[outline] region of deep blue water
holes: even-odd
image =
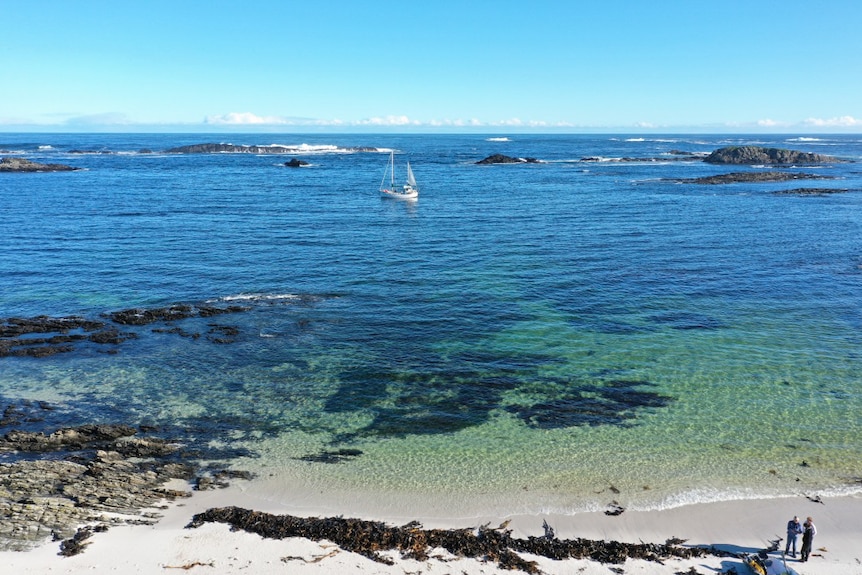
[[[250,306],[244,313],[121,329],[139,336],[115,346],[82,343],[71,352],[45,358],[0,357],[0,396],[9,402],[43,398],[64,406],[65,423],[97,418],[146,422],[205,437],[282,442],[269,451],[287,467],[298,457],[346,446],[361,447],[367,455],[336,469],[355,468],[354,484],[389,480],[372,462],[377,449],[395,461],[400,453],[451,454],[452,445],[477,444],[465,461],[510,489],[500,470],[538,465],[527,453],[541,453],[551,475],[572,474],[588,484],[590,467],[621,474],[615,462],[579,450],[580,464],[560,455],[577,446],[611,447],[655,463],[656,498],[666,502],[690,490],[717,490],[719,499],[756,483],[731,469],[742,459],[771,453],[770,464],[792,473],[801,446],[824,462],[810,478],[810,488],[838,488],[862,470],[862,157],[862,137],[518,135],[501,142],[479,135],[251,135],[1,134],[0,153],[84,168],[71,173],[0,174],[0,317],[71,316],[98,318],[109,311],[183,303]],[[715,166],[671,155],[676,149],[701,155],[728,144],[752,144],[819,152],[852,161],[819,167],[790,167],[787,171],[822,174],[836,179],[714,185],[678,182],[682,178],[770,168]],[[416,203],[384,198],[377,191],[391,148],[401,169],[409,158],[422,190]],[[212,141],[253,145],[309,145],[287,155],[162,153],[171,147]],[[399,477],[415,477],[415,490],[456,482],[457,468],[436,478],[423,465],[400,462]],[[682,447],[702,454],[686,464],[691,480],[679,484],[671,454]],[[475,162],[494,153],[537,158],[542,163],[482,166]],[[848,189],[847,193],[808,195],[775,193],[800,187]],[[237,328],[229,343],[217,343],[219,328]],[[294,156],[312,164],[295,170],[281,165]],[[585,157],[639,158],[643,161],[582,161]],[[506,446],[483,456],[489,441]],[[349,152],[360,145],[380,151]],[[422,436],[440,443],[416,445]]]

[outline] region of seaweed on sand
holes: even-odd
[[[473,529],[424,529],[416,521],[397,527],[380,522],[338,517],[330,518],[304,518],[288,515],[276,515],[235,507],[211,508],[193,517],[187,528],[196,528],[207,522],[227,523],[234,530],[242,530],[268,538],[277,539],[300,537],[315,541],[328,540],[345,550],[357,553],[381,563],[392,564],[392,560],[379,553],[389,550],[400,552],[403,558],[427,561],[431,549],[442,548],[457,556],[492,561],[502,568],[519,570],[529,573],[540,573],[537,562],[524,559],[518,554],[525,553],[557,560],[573,559],[588,559],[604,563],[622,564],[630,557],[658,562],[670,558],[688,559],[716,553],[710,548],[679,546],[680,540],[669,540],[662,544],[639,543],[635,544],[612,541],[597,541],[578,538],[563,540],[546,536],[522,538],[513,538],[504,525],[491,529],[487,525]]]

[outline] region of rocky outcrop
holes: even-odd
[[[294,150],[288,147],[276,146],[239,145],[215,143],[203,143],[177,147],[166,150],[166,153],[185,154],[231,153],[270,154],[280,154],[289,153]]]
[[[118,344],[135,337],[133,333],[121,332],[103,322],[91,320],[75,316],[67,317],[38,316],[33,318],[0,318],[0,357],[13,356],[45,357],[57,354],[70,352],[78,345],[88,342],[99,344]]]
[[[834,163],[840,160],[833,157],[819,154],[775,148],[770,148],[755,146],[729,146],[714,151],[704,159],[704,162],[714,164],[744,164],[807,165],[829,163]]]
[[[128,523],[154,522],[157,516],[140,512],[164,501],[187,496],[191,492],[166,489],[164,484],[172,479],[192,480],[197,470],[192,465],[172,460],[178,445],[156,438],[134,438],[137,429],[124,425],[101,424],[59,429],[50,433],[11,430],[0,438],[0,453],[23,452],[31,454],[24,458],[14,458],[8,463],[0,463],[0,550],[26,550],[50,537],[57,540],[73,536],[78,525],[97,521],[104,526]],[[47,456],[31,455],[46,452],[52,454]]]
[[[117,525],[155,523],[161,516],[152,509],[165,508],[168,502],[190,496],[193,490],[221,488],[236,479],[252,479],[251,472],[224,469],[225,454],[212,452],[195,437],[166,438],[166,431],[149,426],[137,428],[126,424],[98,423],[59,427],[50,422],[70,418],[70,412],[46,403],[25,401],[6,405],[0,403],[0,551],[25,551],[50,539],[60,542],[60,555],[73,555],[84,550],[92,534]],[[174,489],[166,485],[171,480],[186,481],[184,488]],[[163,435],[138,435],[145,432]],[[83,531],[77,527],[87,524]]]
[[[5,157],[0,160],[0,172],[46,172],[73,171],[81,169],[63,164],[42,164],[21,158]]]
[[[599,163],[603,162],[612,163],[635,163],[654,162],[658,163],[675,162],[680,162],[703,161],[704,155],[690,154],[686,152],[674,151],[670,151],[668,155],[656,157],[630,157],[628,156],[611,158],[598,156],[587,156],[580,158],[580,162],[592,162]]]
[[[87,344],[116,345],[138,337],[137,332],[121,331],[105,322],[75,316],[61,317],[38,316],[30,318],[0,318],[0,358],[12,356],[23,357],[44,357],[71,352]],[[142,326],[158,323],[172,325],[165,328],[156,328],[151,331],[162,333],[173,333],[183,336],[197,338],[203,334],[187,331],[171,323],[190,318],[206,318],[248,311],[250,307],[237,305],[218,306],[205,304],[179,304],[156,308],[134,308],[107,313],[102,316],[116,324],[127,326]],[[239,333],[238,328],[211,323],[205,337],[214,343],[233,343]],[[117,349],[113,347],[103,350],[109,353],[116,353]]]
[[[298,158],[294,158],[289,161],[284,163],[285,166],[295,168],[309,165],[309,162],[297,159]]]
[[[493,154],[475,163],[480,165],[493,164],[531,163],[540,163],[540,161],[535,158],[517,158],[508,156],[501,154]]]
[[[799,180],[814,180],[835,179],[831,176],[806,173],[781,172],[777,171],[753,171],[751,172],[738,172],[695,178],[673,180],[683,183],[689,183],[711,185],[734,183],[765,182],[777,182]]]
[[[165,153],[180,154],[244,153],[247,154],[285,154],[296,153],[303,150],[301,146],[270,145],[238,145],[222,143],[203,143],[177,147],[166,150]],[[339,150],[354,152],[378,152],[378,148],[360,146],[362,147],[355,147],[339,148]]]
[[[846,188],[798,188],[794,189],[777,191],[773,193],[780,195],[816,196],[824,196],[834,194],[850,192],[850,189]]]

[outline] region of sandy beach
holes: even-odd
[[[59,543],[50,541],[29,552],[0,552],[3,573],[17,574],[68,573],[117,573],[151,575],[177,572],[233,574],[369,573],[394,574],[414,573],[433,574],[464,573],[470,575],[510,573],[491,562],[455,557],[443,550],[431,550],[428,561],[405,560],[395,551],[382,553],[395,561],[390,566],[344,550],[329,542],[295,538],[276,540],[241,531],[232,531],[228,525],[210,522],[192,530],[185,527],[195,514],[211,508],[233,506],[271,513],[310,517],[318,515],[281,506],[248,492],[239,484],[226,489],[199,493],[160,512],[165,516],[155,525],[114,527],[105,532],[95,534],[82,554],[66,558],[58,555]],[[572,516],[547,516],[477,517],[471,525],[413,516],[426,528],[466,528],[489,524],[494,527],[507,521],[513,537],[541,536],[545,520],[562,540],[578,538],[636,543],[662,543],[673,537],[687,540],[686,545],[713,546],[732,553],[755,551],[766,546],[769,540],[784,536],[784,525],[794,515],[814,517],[818,530],[811,559],[806,563],[791,560],[789,565],[801,575],[862,575],[862,521],[862,496],[831,498],[817,504],[801,496],[792,498],[700,504],[653,512],[626,512],[614,517],[599,513],[585,513]],[[542,573],[598,575],[612,572],[648,575],[668,575],[680,573],[724,573],[734,569],[741,574],[750,572],[738,558],[708,556],[689,560],[673,559],[660,563],[630,559],[621,565],[571,559],[561,561],[524,555],[524,559],[535,561]],[[406,523],[401,517],[362,517],[397,525]]]

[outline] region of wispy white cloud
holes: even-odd
[[[841,116],[843,117],[838,117],[826,119],[814,118],[809,118],[804,121],[805,125],[817,127],[849,127],[862,126],[862,119],[857,119],[851,116]]]
[[[392,115],[384,117],[374,117],[358,121],[354,125],[390,126],[397,126],[420,125],[420,122],[410,120],[407,116],[403,115],[398,116]]]
[[[132,125],[134,122],[130,120],[126,114],[109,112],[107,113],[102,113],[76,116],[70,117],[65,120],[65,124],[73,126],[88,126],[111,125]]]
[[[207,124],[224,125],[258,125],[289,124],[288,118],[277,116],[261,116],[248,112],[232,112],[227,114],[207,116],[203,122]]]
[[[757,121],[757,125],[760,127],[768,128],[782,126],[786,126],[787,124],[767,118],[763,119]]]

